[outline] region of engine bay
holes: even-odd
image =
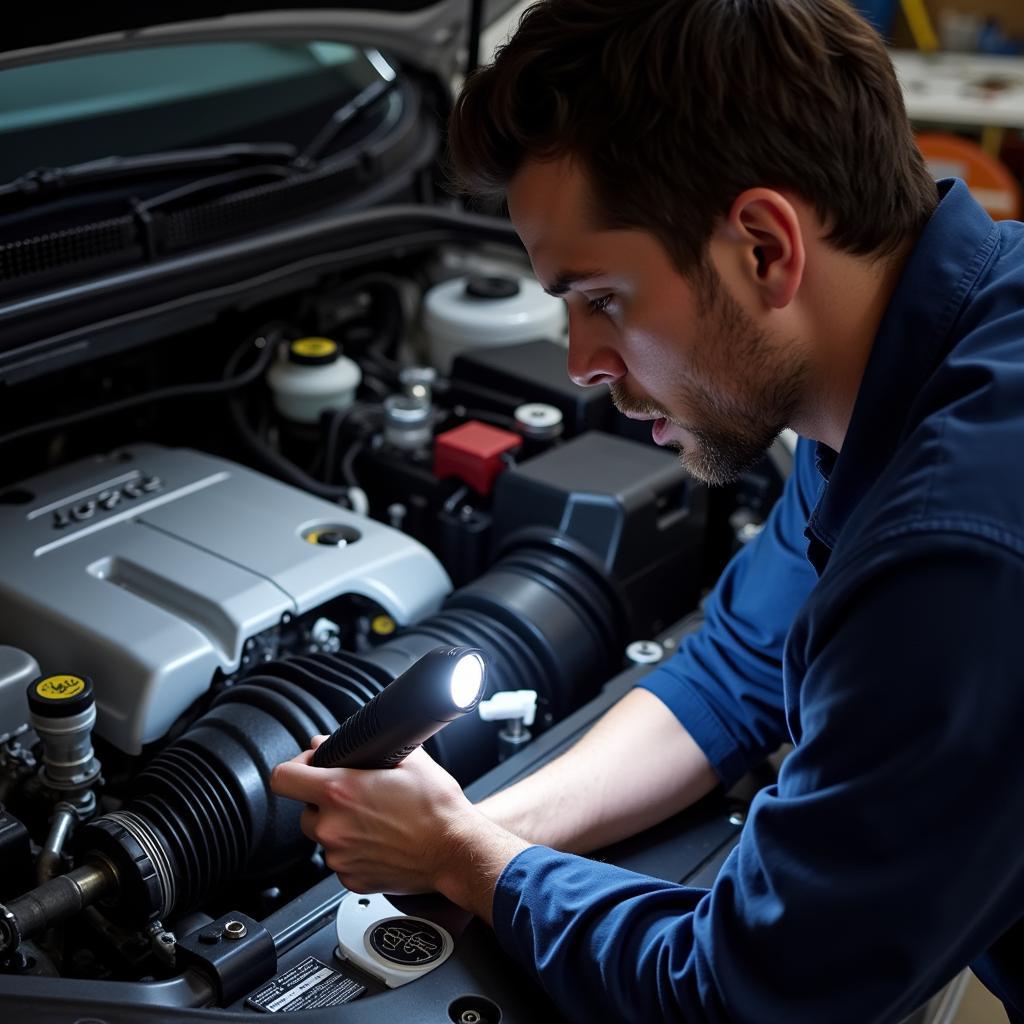
[[[434,737],[426,747],[469,791],[481,796],[515,768],[548,756],[596,717],[622,682],[665,654],[734,549],[755,534],[781,487],[785,458],[769,459],[731,488],[710,492],[613,408],[605,389],[580,389],[567,378],[562,304],[539,291],[516,249],[487,244],[401,248],[372,264],[319,275],[314,284],[223,305],[208,321],[60,371],[8,380],[0,509],[0,816],[2,990],[5,982],[92,986],[109,1002],[270,1012],[318,1005],[298,998],[311,989],[353,1011],[371,995],[398,995],[380,959],[338,966],[333,919],[345,894],[297,825],[301,806],[269,793],[269,772],[356,712],[426,652],[442,643],[479,647],[492,659],[488,695],[532,691],[537,714],[467,715]],[[382,909],[393,947],[398,919],[424,923],[449,939],[447,971],[464,971],[465,930],[479,949],[494,941],[436,904]],[[698,870],[736,831],[719,809],[695,811],[695,822],[713,821],[715,839],[667,871],[678,879]],[[498,1020],[502,1013],[471,1002],[452,1020]]]

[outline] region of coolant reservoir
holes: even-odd
[[[276,408],[285,418],[302,423],[316,423],[323,412],[344,409],[352,405],[361,379],[361,370],[354,361],[342,355],[336,342],[326,338],[307,337],[293,341],[281,351],[278,359],[270,368],[267,378]]]
[[[565,329],[565,310],[563,301],[546,293],[536,280],[512,276],[476,275],[460,277],[438,284],[425,294],[423,312],[423,327],[428,340],[430,360],[442,373],[449,374],[455,356],[467,350],[511,344],[539,339],[562,340]]]

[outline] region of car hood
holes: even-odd
[[[184,1],[171,4],[126,5],[107,9],[90,7],[56,17],[46,11],[7,26],[0,48],[0,69],[90,53],[145,45],[233,39],[343,38],[346,43],[379,47],[409,63],[449,80],[458,69],[458,54],[467,32],[470,6],[467,0],[383,0],[345,4],[304,1],[300,9],[287,9],[281,2],[201,3]]]

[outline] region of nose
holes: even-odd
[[[607,325],[593,320],[588,314],[569,314],[569,341],[568,372],[571,379],[578,385],[584,387],[613,384],[626,376],[627,368],[612,344]]]

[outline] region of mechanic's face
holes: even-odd
[[[616,407],[627,417],[653,421],[652,437],[658,444],[676,447],[687,470],[710,484],[728,483],[757,461],[794,414],[807,372],[793,345],[780,344],[763,331],[734,299],[711,266],[699,283],[680,274],[661,243],[646,231],[598,228],[589,212],[586,179],[577,166],[567,159],[524,165],[507,190],[510,216],[530,255],[536,275],[548,291],[566,298],[570,325],[569,374],[581,386],[608,385]]]

